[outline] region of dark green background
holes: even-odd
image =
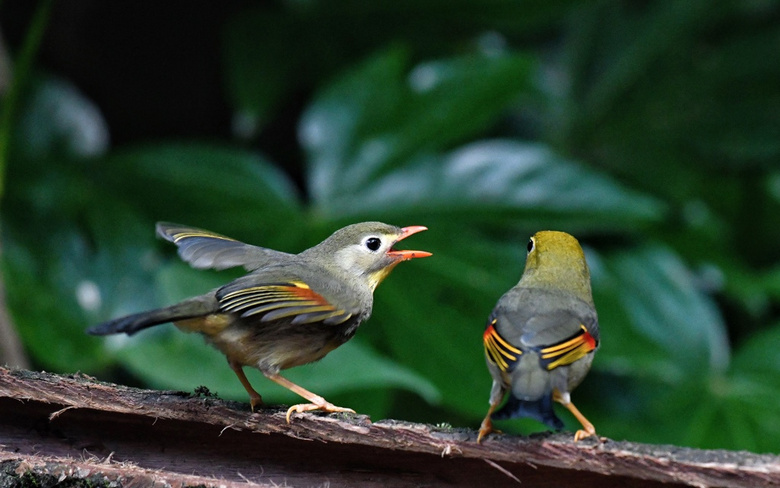
[[[201,384],[225,398],[247,399],[221,354],[167,325],[132,337],[95,338],[82,333],[89,326],[113,317],[169,303],[229,281],[237,273],[193,271],[177,259],[174,247],[154,239],[154,221],[164,220],[202,227],[259,245],[297,253],[343,225],[364,220],[430,227],[406,245],[434,252],[434,257],[402,264],[377,291],[373,317],[350,342],[319,363],[289,371],[288,377],[336,402],[370,415],[475,427],[485,413],[490,384],[481,349],[481,331],[494,302],[520,278],[528,235],[543,228],[569,231],[585,244],[604,339],[590,375],[572,397],[601,435],[619,439],[770,452],[780,452],[780,266],[780,3],[768,0],[732,1],[400,1],[296,0],[268,2],[232,1],[207,6],[184,2],[0,2],[0,23],[16,77],[2,98],[2,267],[10,310],[35,368],[64,372],[79,371],[125,383],[191,391]],[[249,377],[268,401],[288,403],[297,399],[253,372]],[[498,423],[504,431],[528,433],[544,427],[529,420]],[[578,427],[568,413],[561,411],[569,429]]]

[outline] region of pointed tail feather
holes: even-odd
[[[124,333],[131,335],[141,330],[160,324],[199,317],[215,312],[217,307],[211,303],[216,299],[207,300],[202,297],[197,297],[172,306],[134,314],[114,319],[87,329],[87,333],[93,335],[107,335],[119,333]]]
[[[493,414],[492,418],[498,420],[522,417],[534,419],[545,424],[552,429],[557,431],[562,429],[564,426],[563,422],[557,417],[553,409],[552,395],[548,394],[537,400],[521,400],[510,394],[508,401],[502,408]]]

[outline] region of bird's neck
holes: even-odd
[[[390,273],[393,269],[400,261],[396,261],[398,262],[393,263],[378,270],[364,274],[362,279],[367,279],[368,286],[370,287],[373,292],[376,288]]]
[[[567,292],[572,294],[587,303],[593,306],[593,300],[589,273],[587,269],[583,269],[568,267],[555,267],[553,268],[547,268],[544,273],[539,273],[534,270],[526,270],[518,284],[520,286],[528,288],[537,288]]]

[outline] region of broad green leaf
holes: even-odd
[[[413,46],[416,55],[423,58],[438,57],[458,45],[458,52],[478,52],[494,55],[506,52],[508,43],[506,35],[511,32],[527,34],[528,29],[545,28],[543,22],[577,7],[573,0],[520,5],[510,0],[493,1],[487,9],[483,2],[471,0],[457,1],[402,2],[384,0],[358,3],[347,1],[288,3],[278,8],[252,7],[242,10],[228,21],[224,30],[225,71],[227,82],[227,93],[239,115],[251,119],[255,130],[268,122],[278,105],[297,92],[308,92],[319,80],[327,79],[345,65],[401,39]]]
[[[14,133],[18,150],[17,157],[25,159],[41,159],[66,156],[77,157],[92,157],[102,155],[109,149],[109,130],[106,122],[96,105],[86,97],[69,81],[46,76],[35,85],[26,103],[22,117]]]
[[[417,153],[443,149],[452,144],[473,136],[486,129],[521,92],[529,90],[529,78],[532,72],[529,58],[517,55],[492,57],[473,56],[420,64],[407,73],[406,55],[401,50],[390,50],[373,57],[354,70],[338,79],[322,91],[303,116],[300,125],[300,139],[309,156],[309,190],[322,212],[331,212],[331,202],[361,189],[376,175],[389,171],[396,165],[406,165]]]
[[[570,229],[582,227],[589,230],[615,228],[625,231],[628,226],[640,226],[659,220],[665,207],[657,200],[626,188],[602,174],[561,157],[544,145],[504,140],[490,140],[469,144],[443,157],[428,156],[416,159],[409,167],[396,170],[376,179],[349,193],[330,202],[330,209],[338,215],[360,219],[376,213],[425,218],[469,219],[486,222],[511,220],[514,225],[523,224],[529,229],[554,226]]]
[[[83,335],[88,326],[109,318],[158,305],[160,292],[149,286],[153,272],[160,263],[154,231],[154,220],[177,220],[206,227],[225,233],[237,231],[240,236],[260,233],[269,246],[289,247],[301,240],[300,235],[278,231],[285,226],[293,226],[301,216],[297,209],[297,196],[290,183],[280,172],[260,159],[245,153],[203,145],[197,146],[170,145],[124,152],[102,161],[54,160],[34,160],[27,164],[17,161],[8,170],[15,183],[6,197],[5,232],[9,241],[8,272],[16,276],[8,285],[10,302],[22,334],[33,356],[50,368],[66,371],[90,368],[107,360],[97,355],[77,352],[94,348],[97,340]],[[169,256],[175,256],[175,246],[169,246]]]
[[[8,299],[18,329],[33,357],[48,368],[60,371],[90,370],[107,362],[98,352],[99,343],[84,333],[85,329],[114,313],[148,302],[153,296],[148,285],[151,276],[143,266],[145,249],[136,247],[103,247],[107,241],[98,233],[78,232],[67,226],[50,226],[47,233],[27,234],[30,230],[6,225],[5,230],[5,267]],[[114,208],[106,206],[92,210],[93,214],[105,211],[115,218],[122,215],[121,223],[129,229],[135,228],[136,218],[132,213],[121,214]],[[43,241],[39,240],[42,235],[47,238]]]
[[[747,449],[757,452],[771,452],[776,453],[780,451],[780,425],[776,421],[776,404],[780,391],[780,353],[777,346],[780,342],[780,324],[776,323],[771,327],[755,334],[735,351],[729,374],[716,384],[713,393],[718,399],[722,398],[724,403],[724,413],[731,420],[730,441],[717,444],[711,441],[710,445],[728,445],[738,449]],[[717,430],[718,426],[713,426],[713,430]]]
[[[41,261],[13,237],[5,236],[4,241],[4,263],[3,270],[7,289],[6,294],[12,318],[27,351],[38,363],[51,370],[72,372],[81,369],[91,369],[101,364],[96,345],[90,343],[79,324],[84,324],[84,316],[76,303],[75,296],[56,288],[52,278],[46,274],[46,262]]]
[[[735,351],[728,371],[716,371],[690,378],[676,385],[668,385],[664,391],[659,389],[642,407],[651,424],[671,426],[668,419],[678,417],[683,420],[680,427],[662,435],[651,435],[648,440],[709,448],[728,446],[732,449],[742,449],[757,452],[777,452],[780,447],[780,425],[775,421],[776,399],[780,392],[780,358],[776,346],[780,337],[780,326],[776,326],[756,334]],[[679,416],[678,412],[687,412],[686,416]],[[626,429],[626,435],[634,429]]]
[[[95,168],[95,176],[103,189],[114,197],[130,202],[154,220],[167,220],[204,228],[235,237],[258,235],[263,237],[270,247],[284,244],[286,235],[277,231],[286,226],[300,225],[301,216],[297,192],[286,175],[262,158],[244,151],[200,143],[180,143],[136,148],[116,153]]]
[[[619,110],[619,102],[624,94],[622,91],[630,89],[657,60],[670,50],[687,41],[690,34],[690,26],[700,21],[703,15],[715,10],[709,2],[698,0],[697,1],[656,4],[646,9],[641,15],[621,15],[610,12],[613,22],[593,32],[605,39],[603,57],[605,64],[593,80],[585,97],[582,114],[593,118],[593,123],[597,123],[607,110]],[[608,8],[602,5],[594,8],[604,10]],[[591,53],[599,52],[594,48]]]
[[[600,314],[603,342],[598,365],[622,374],[646,375],[678,385],[691,378],[703,378],[711,374],[725,371],[729,363],[729,349],[724,322],[712,299],[698,289],[690,271],[672,250],[658,245],[642,247],[605,256],[598,266],[592,266],[593,284],[597,297],[606,297],[606,306],[602,310],[600,300],[596,302]]]
[[[311,384],[325,391],[335,392],[395,388],[408,390],[418,395],[434,406],[442,401],[442,395],[439,388],[423,375],[394,360],[384,356],[363,341],[353,340],[333,351],[322,361],[291,370],[284,375],[295,382]],[[368,322],[364,326],[368,327],[372,324]]]
[[[151,276],[144,265],[154,260],[151,248],[155,239],[140,232],[144,225],[142,217],[125,203],[103,195],[89,180],[88,162],[71,159],[48,159],[24,161],[17,158],[9,168],[9,176],[15,183],[9,187],[4,203],[3,230],[5,280],[10,311],[27,348],[34,360],[50,369],[61,371],[90,370],[107,363],[98,353],[98,343],[84,334],[84,330],[122,307],[119,296],[127,303],[137,300],[140,304],[152,297],[148,285]]]

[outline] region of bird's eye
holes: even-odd
[[[527,245],[527,249],[528,253],[532,252],[532,251],[534,248],[535,243],[533,238],[531,238],[528,243]]]
[[[369,237],[365,242],[366,247],[370,250],[373,251],[377,251],[381,246],[381,241],[379,238],[375,237]]]

